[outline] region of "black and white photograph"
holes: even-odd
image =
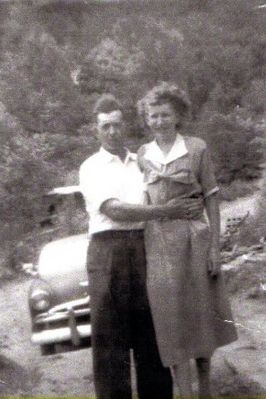
[[[266,37],[266,4],[264,0],[0,0],[0,216],[0,397],[70,397],[94,399],[169,399],[262,398],[266,393]]]

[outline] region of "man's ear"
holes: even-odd
[[[98,133],[97,124],[96,122],[92,122],[90,125],[90,129],[94,137],[98,139]]]

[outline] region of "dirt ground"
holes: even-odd
[[[27,293],[31,278],[21,276],[18,280],[0,282],[1,297],[0,310],[1,317],[0,330],[0,395],[10,395],[23,396],[27,395],[74,396],[93,396],[92,362],[90,349],[85,349],[75,352],[45,357],[41,357],[39,349],[30,343],[30,324],[27,306]],[[243,299],[236,296],[232,301],[235,317],[239,327],[241,338],[238,350],[242,349],[256,351],[263,351],[266,355],[265,332],[266,323],[265,310],[265,299]],[[244,376],[239,375],[231,364],[225,358],[224,351],[218,350],[214,357],[212,379],[214,392],[222,396],[233,395],[252,395],[260,392],[258,386],[250,381]],[[226,350],[231,352],[230,347]],[[257,324],[261,325],[259,330]],[[254,318],[254,314],[259,315]],[[262,325],[262,315],[264,324]],[[196,392],[196,383],[194,387]]]
[[[0,313],[2,319],[0,325],[0,395],[88,395],[93,394],[91,354],[90,349],[44,357],[40,355],[39,348],[31,344],[30,339],[30,323],[29,314],[27,306],[27,294],[31,279],[23,276],[17,281],[10,281],[2,283],[0,287],[1,293]]]

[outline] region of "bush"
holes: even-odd
[[[243,226],[241,230],[240,238],[244,245],[257,243],[262,238],[266,239],[266,214],[265,209],[265,194],[262,190],[261,196],[258,200],[258,207],[257,211],[253,217],[249,218],[249,223]],[[264,183],[265,185],[265,180]]]
[[[240,180],[238,179],[228,184],[221,184],[220,187],[219,195],[221,200],[228,201],[232,201],[236,199],[241,197],[245,197],[254,194],[258,189],[258,184],[255,182],[248,182],[244,180]]]
[[[187,131],[207,139],[212,151],[218,180],[225,185],[223,191],[225,198],[247,193],[247,186],[242,181],[256,179],[260,174],[261,155],[259,151],[260,143],[261,129],[256,122],[265,113],[265,44],[263,14],[253,11],[248,0],[181,1],[176,4],[172,1],[147,2],[148,6],[133,2],[120,4],[98,4],[75,1],[34,2],[26,0],[8,2],[6,15],[1,5],[1,22],[0,91],[3,104],[0,108],[0,148],[1,166],[0,209],[3,221],[0,233],[1,239],[15,241],[25,233],[33,230],[37,216],[43,210],[42,194],[55,185],[77,184],[77,169],[81,162],[97,148],[90,126],[92,105],[99,94],[107,90],[119,96],[124,103],[132,147],[137,148],[143,139],[141,130],[137,123],[135,105],[137,100],[159,80],[173,80],[189,91],[193,106],[191,123]],[[2,227],[4,223],[10,226],[9,232]]]
[[[263,160],[263,155],[261,151],[261,143],[259,139],[263,137],[263,130],[260,125],[255,122],[250,118],[243,118],[243,110],[237,108],[232,113],[225,115],[215,112],[206,111],[202,113],[201,118],[194,128],[195,134],[201,136],[209,145],[213,158],[217,178],[220,183],[228,185],[232,182],[237,179],[250,181],[261,176],[261,164]]]

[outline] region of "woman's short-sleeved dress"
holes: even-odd
[[[149,299],[161,358],[164,366],[170,366],[188,358],[209,357],[216,348],[236,340],[237,336],[227,295],[221,274],[217,279],[212,279],[207,272],[207,259],[210,242],[210,231],[205,216],[198,220],[174,220],[152,221],[148,222],[145,231],[145,239],[147,262],[147,284]],[[141,147],[138,154],[140,167],[143,171],[150,203],[155,204],[163,204],[174,198],[182,196],[210,196],[218,190],[212,169],[211,161],[204,141],[194,137],[182,136],[178,134],[176,141],[169,154],[165,158],[155,141]]]

